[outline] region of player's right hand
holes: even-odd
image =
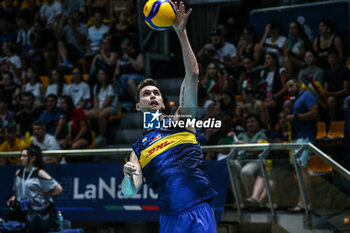
[[[123,168],[124,176],[126,176],[128,178],[132,177],[134,175],[140,175],[137,172],[136,166],[132,163],[130,162],[128,162],[124,164]]]

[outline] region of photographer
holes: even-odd
[[[24,222],[25,220],[28,207],[33,198],[40,195],[41,197],[54,196],[62,192],[62,188],[60,184],[47,173],[44,169],[44,165],[40,148],[36,145],[32,145],[21,151],[20,162],[24,168],[16,171],[14,186],[15,195],[14,195],[8,200],[7,204],[10,208],[9,213],[5,216],[5,220],[8,221],[12,220],[17,221]]]

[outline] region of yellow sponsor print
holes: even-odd
[[[193,143],[193,144],[197,143],[196,139],[195,134],[190,132],[185,131],[179,133],[173,134],[163,138],[150,146],[147,148],[141,151],[140,162],[142,168],[146,166],[153,158],[167,150],[175,146],[186,143]]]

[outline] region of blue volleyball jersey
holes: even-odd
[[[159,128],[146,134],[137,141],[133,146],[135,152],[139,159],[142,169],[143,175],[146,181],[154,191],[158,193],[159,205],[161,213],[164,214],[180,211],[204,200],[212,198],[217,195],[216,191],[211,187],[207,178],[203,158],[203,154],[199,144],[197,142],[195,133],[182,128]]]

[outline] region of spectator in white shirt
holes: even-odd
[[[82,109],[88,108],[90,107],[90,103],[89,102],[91,98],[90,89],[89,85],[82,80],[81,71],[76,66],[72,71],[72,82],[68,87],[68,94],[72,99],[76,107]]]
[[[46,150],[60,150],[61,148],[58,143],[58,142],[54,136],[46,133],[46,124],[41,121],[37,121],[33,123],[33,144],[39,146],[43,151]],[[43,158],[45,163],[47,164],[52,163],[57,163],[57,158],[55,157],[47,157],[47,156]]]
[[[61,3],[55,0],[48,0],[45,4],[44,3],[40,9],[40,14],[41,20],[45,21],[46,23],[47,28],[51,28],[52,30],[52,26],[55,22],[59,21],[57,20],[60,15],[61,17],[62,11]]]
[[[209,62],[215,62],[219,63],[220,67],[223,69],[232,67],[238,63],[238,60],[236,56],[237,55],[237,51],[235,45],[232,44],[225,41],[224,37],[222,35],[221,31],[216,29],[214,29],[210,31],[210,35],[211,43],[206,44],[199,52],[198,55],[199,59],[209,59]]]
[[[86,47],[86,52],[89,53],[93,53],[93,54],[97,53],[100,48],[100,45],[103,38],[103,35],[109,32],[109,27],[103,24],[103,18],[102,13],[97,11],[94,15],[94,26],[89,27],[88,29],[88,33]]]
[[[93,104],[93,108],[86,112],[86,116],[90,119],[98,119],[99,133],[100,134],[96,139],[97,144],[106,144],[106,138],[107,118],[111,115],[118,113],[118,95],[116,87],[113,84],[111,76],[103,69],[98,69],[98,83],[94,87]]]

